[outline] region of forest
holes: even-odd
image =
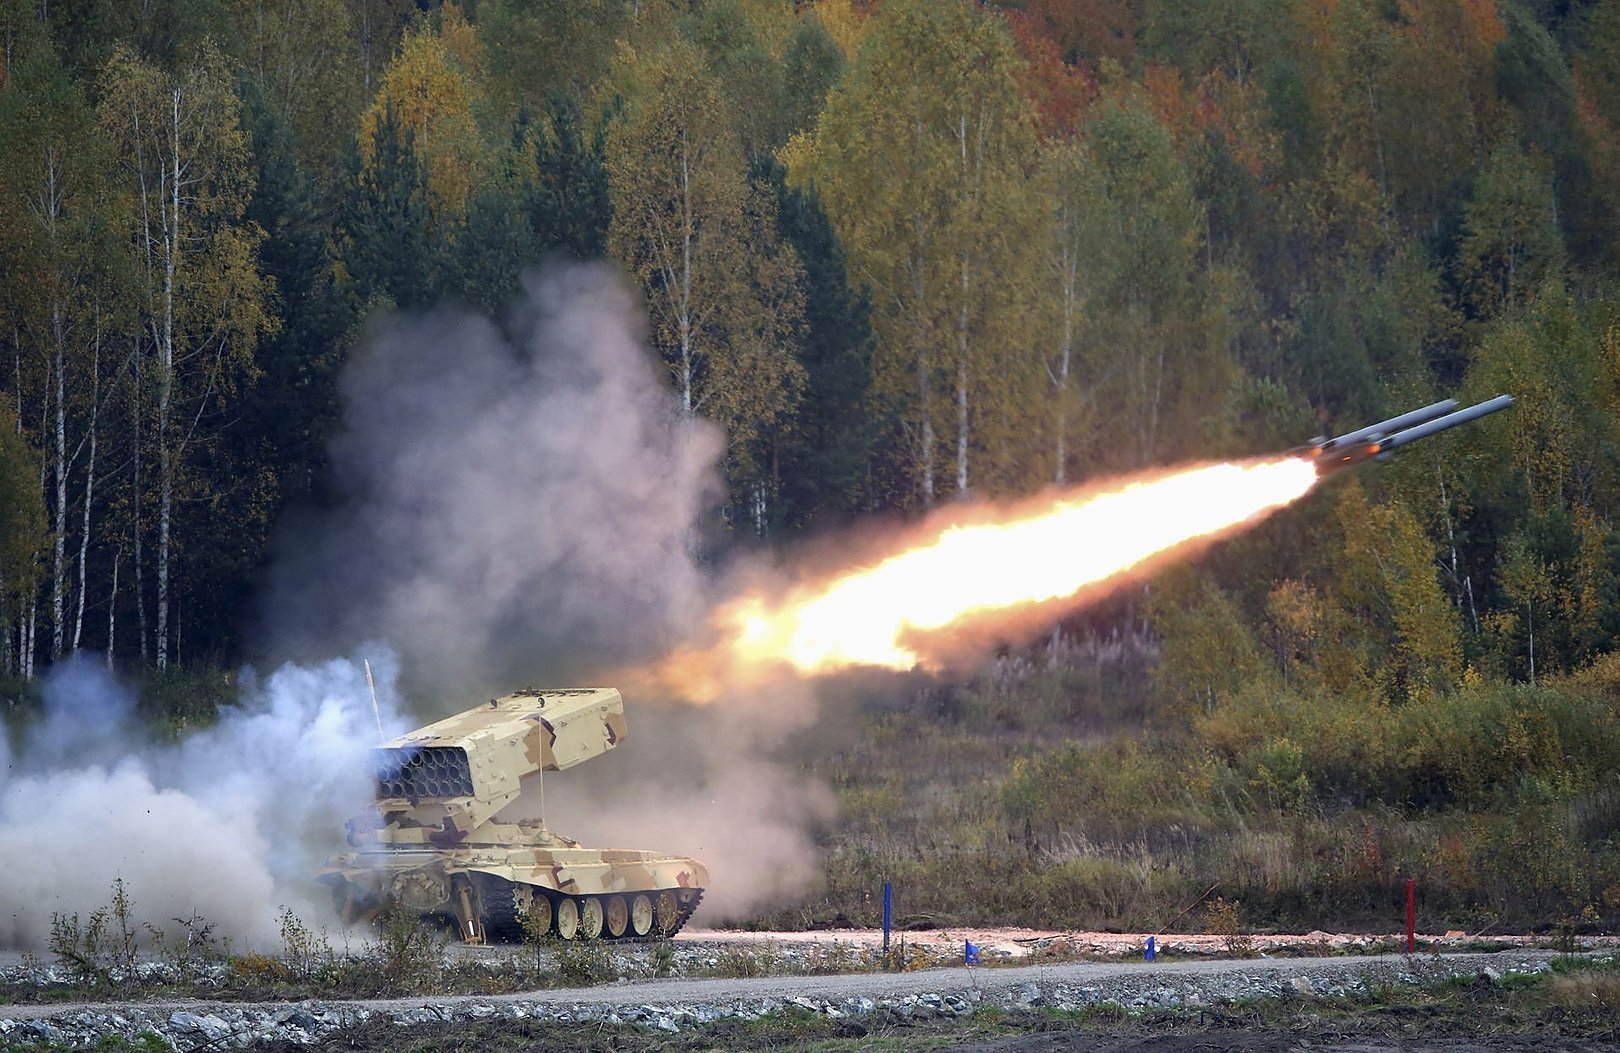
[[[965,897],[979,873],[1091,917],[1146,918],[1208,875],[1164,877],[1168,837],[1189,854],[1227,830],[1232,887],[1280,918],[1329,896],[1336,910],[1371,909],[1392,859],[1450,882],[1457,911],[1595,920],[1620,915],[1620,233],[1620,3],[1592,0],[485,0],[0,0],[0,663],[10,695],[78,650],[140,678],[204,675],[252,658],[255,601],[283,513],[334,502],[328,445],[341,426],[340,373],[378,318],[454,304],[503,317],[527,270],[551,258],[610,259],[642,297],[648,339],[681,410],[723,428],[725,494],[711,511],[713,545],[786,546],[875,515],[906,519],[960,498],[1007,499],[1159,465],[1274,452],[1445,397],[1517,396],[1514,410],[1342,483],[1144,590],[1069,619],[1064,639],[1093,641],[1089,666],[1066,659],[1009,687],[1006,656],[974,686],[923,693],[938,725],[983,720],[1011,735],[1014,769],[950,825]],[[857,755],[822,761],[858,830],[905,796]],[[838,846],[828,874],[889,873],[908,855],[869,830]],[[1086,905],[1051,882],[1117,887],[1124,872],[1150,875],[1145,900]],[[1266,867],[1282,857],[1369,881],[1353,889]],[[1056,809],[1080,797],[1094,804],[1083,831]],[[826,911],[858,910],[831,880]]]

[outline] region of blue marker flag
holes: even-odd
[[[977,964],[980,962],[979,953],[979,948],[969,941],[964,941],[964,960],[965,964]]]

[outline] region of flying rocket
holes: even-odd
[[[1300,450],[1301,456],[1316,463],[1318,474],[1324,476],[1372,458],[1386,460],[1397,450],[1415,441],[1507,408],[1514,403],[1513,396],[1502,395],[1460,410],[1455,400],[1447,399],[1333,438],[1317,438]]]

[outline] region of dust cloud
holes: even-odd
[[[88,915],[108,905],[113,881],[121,877],[135,902],[136,918],[178,935],[174,920],[199,916],[239,947],[275,948],[281,907],[316,923],[330,916],[312,876],[328,854],[342,847],[343,820],[360,808],[372,790],[364,752],[377,741],[377,724],[360,660],[340,659],[309,667],[285,665],[261,682],[251,670],[243,671],[240,707],[226,711],[219,722],[168,744],[143,738],[134,695],[94,662],[74,657],[52,669],[42,686],[43,714],[12,740],[0,729],[0,852],[6,876],[0,883],[0,946],[41,950],[48,944],[52,913]],[[384,649],[371,648],[382,722],[392,732],[403,727],[394,703],[395,662]]]

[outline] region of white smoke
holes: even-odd
[[[43,717],[11,744],[0,732],[0,760],[10,758],[0,779],[0,859],[5,861],[0,890],[0,946],[42,949],[49,937],[52,913],[82,915],[108,905],[113,879],[123,878],[140,920],[173,930],[172,920],[199,915],[240,947],[275,948],[280,909],[285,906],[313,925],[331,919],[314,875],[328,854],[341,848],[344,819],[360,811],[372,792],[366,753],[379,734],[361,662],[337,659],[315,667],[283,666],[259,684],[251,671],[244,672],[240,705],[173,745],[141,740],[133,695],[88,659],[72,659],[52,669],[43,687]],[[381,717],[389,735],[401,730],[393,688],[397,665],[386,649],[372,648]]]

